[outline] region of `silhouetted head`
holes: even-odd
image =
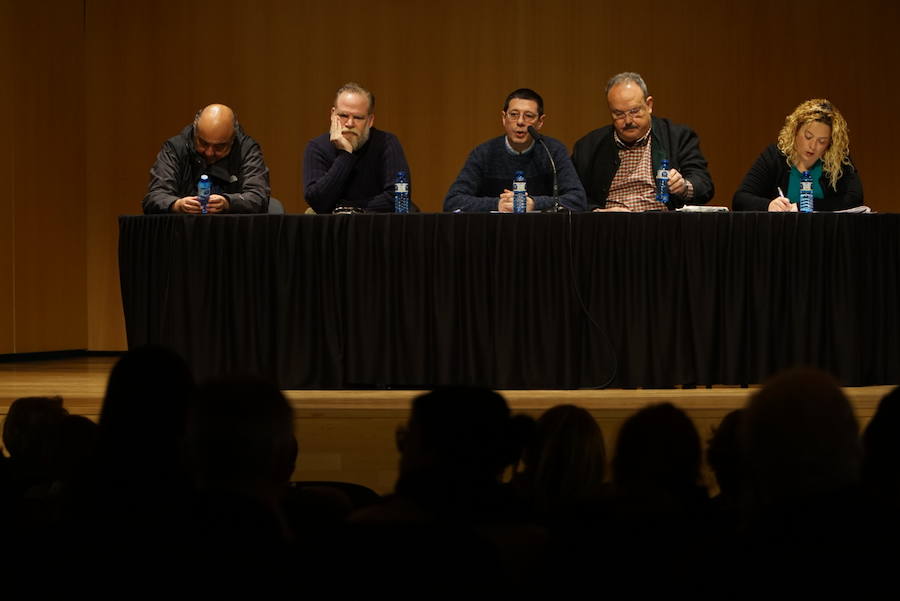
[[[719,487],[722,493],[728,495],[737,495],[743,476],[742,472],[741,451],[739,432],[740,425],[744,409],[737,409],[728,413],[714,430],[707,449],[707,462],[714,473]]]
[[[265,380],[248,376],[234,376],[210,381],[200,387],[189,412],[187,431],[187,452],[194,481],[201,489],[218,488],[246,491],[258,488],[265,489],[288,484],[298,452],[294,434],[293,410],[278,388]]]
[[[99,421],[99,453],[104,470],[115,470],[118,477],[169,479],[180,468],[180,459],[188,402],[194,388],[192,375],[185,361],[172,350],[157,346],[146,346],[127,352],[115,365],[110,375]]]
[[[833,377],[817,369],[795,368],[774,375],[751,399],[746,409],[741,430],[746,467],[753,496],[757,503],[768,504],[783,499],[826,493],[859,482],[861,451],[857,423],[850,404]]]
[[[891,496],[896,500],[900,500],[900,387],[897,387],[882,399],[875,413],[866,428],[863,437],[863,447],[864,451],[862,477],[869,488]]]
[[[670,403],[662,403],[645,407],[627,419],[619,432],[613,464],[614,481],[618,487],[647,487],[666,490],[675,493],[695,489],[700,480],[701,443],[696,428],[685,412]]]
[[[473,388],[445,388],[421,395],[413,401],[412,413],[406,428],[398,429],[398,445],[401,452],[401,473],[408,473],[422,469],[440,469],[477,478],[498,478],[504,469],[519,460],[525,440],[534,422],[523,416],[512,417],[505,399],[497,393],[487,389]]]
[[[63,398],[57,397],[27,397],[16,399],[11,405],[3,424],[3,443],[9,454],[23,469],[40,477],[48,477],[56,459],[59,446],[61,422],[69,413],[63,406]]]
[[[535,439],[526,452],[524,460],[526,479],[530,484],[538,510],[552,510],[561,506],[574,505],[598,495],[606,474],[606,454],[603,434],[593,416],[583,408],[568,404],[552,407],[538,419]]]

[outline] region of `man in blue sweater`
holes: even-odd
[[[507,98],[500,116],[506,135],[486,141],[471,152],[462,170],[448,192],[444,202],[444,211],[489,212],[513,212],[512,182],[517,171],[523,171],[527,184],[527,211],[542,210],[554,207],[553,188],[553,175],[550,160],[543,146],[536,143],[528,131],[529,125],[540,131],[545,118],[542,97],[531,89],[522,88],[512,92]],[[563,208],[575,211],[586,210],[585,193],[564,145],[555,139],[543,137],[556,165],[558,176],[559,201]]]
[[[304,198],[316,213],[332,213],[338,206],[376,212],[393,212],[393,189],[398,171],[410,171],[401,146],[395,135],[373,128],[374,119],[375,96],[357,83],[344,84],[337,92],[334,105],[331,110],[331,122],[330,131],[310,141],[305,151],[303,170]],[[410,209],[418,211],[411,202]]]

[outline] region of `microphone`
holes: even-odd
[[[568,210],[561,205],[559,201],[557,169],[551,153],[549,149],[544,141],[543,137],[533,126],[529,125],[527,131],[535,141],[540,143],[544,147],[550,162],[553,178],[553,195],[554,205],[542,212],[555,213]]]

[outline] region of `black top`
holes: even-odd
[[[770,201],[779,196],[778,187],[787,191],[791,168],[786,157],[773,143],[762,152],[744,178],[739,188],[733,195],[733,211],[767,211]],[[825,196],[821,199],[816,199],[814,207],[815,211],[838,211],[863,205],[863,191],[861,181],[853,165],[844,165],[842,177],[838,180],[836,191],[830,184],[828,173],[824,171],[819,182]]]

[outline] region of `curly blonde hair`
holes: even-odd
[[[800,127],[808,123],[816,121],[829,125],[832,129],[830,146],[822,157],[823,169],[828,175],[832,188],[837,189],[837,184],[843,173],[843,165],[852,166],[849,156],[849,128],[844,118],[834,105],[826,99],[812,99],[802,103],[787,117],[778,137],[778,148],[786,157],[789,165],[797,165],[798,154],[795,148],[795,139]]]

